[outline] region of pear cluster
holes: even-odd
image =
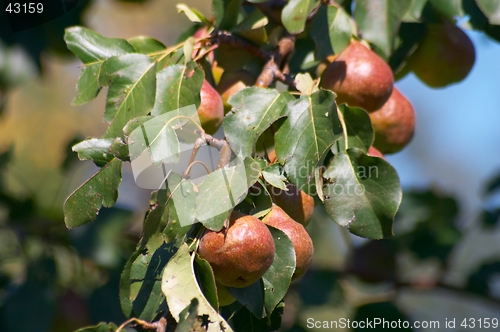
[[[269,213],[261,220],[253,216],[233,211],[229,218],[227,226],[218,232],[207,230],[200,239],[198,250],[198,254],[210,263],[214,274],[220,306],[228,305],[235,301],[227,287],[234,288],[242,288],[247,287],[259,281],[273,263],[276,250],[273,238],[268,226],[276,228],[285,233],[291,241],[295,251],[296,268],[291,280],[294,280],[304,275],[311,264],[314,252],[313,242],[304,226],[308,224],[311,218],[314,207],[314,201],[312,197],[292,185],[288,185],[287,190],[281,190],[271,193],[273,201],[280,204],[273,203]]]
[[[326,68],[322,73],[321,86],[336,93],[336,99],[338,104],[344,103],[352,107],[359,107],[368,112],[371,120],[375,135],[373,146],[367,153],[372,156],[383,157],[383,154],[398,152],[406,146],[413,137],[415,126],[415,113],[411,104],[394,86],[394,77],[391,69],[387,63],[379,56],[362,43],[358,41],[352,41]]]

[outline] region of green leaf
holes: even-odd
[[[166,50],[166,46],[159,41],[153,38],[146,36],[137,36],[127,40],[134,48],[137,53],[146,54],[158,52]]]
[[[264,305],[264,296],[263,287],[264,289],[262,278],[257,281],[249,286],[242,288],[238,288],[226,287],[230,294],[257,318],[261,318],[266,316]]]
[[[240,23],[232,29],[232,32],[237,35],[253,42],[259,45],[263,43],[268,41],[267,33],[265,27],[269,21],[267,17],[260,10],[255,10]]]
[[[177,11],[179,13],[184,13],[189,20],[196,23],[199,22],[203,23],[206,25],[210,25],[210,22],[206,19],[202,13],[195,8],[191,8],[185,4],[184,3],[180,3],[176,5]]]
[[[175,65],[167,67],[159,72],[157,75],[156,100],[151,115],[160,115],[170,111],[178,109],[186,106],[193,105],[198,109],[200,102],[200,91],[203,83],[204,75],[203,71],[197,66],[195,62],[189,62],[186,66],[182,65]]]
[[[260,175],[261,170],[257,163],[250,158],[243,160],[236,158],[228,165],[209,174],[198,187],[196,206],[196,219],[201,222],[208,228],[217,231],[222,228],[225,220],[236,205],[240,203],[246,197],[249,187],[255,183]],[[214,204],[214,197],[217,197],[217,204]]]
[[[308,73],[303,74],[301,73],[296,75],[295,80],[296,88],[300,91],[302,95],[310,95],[313,93],[318,91],[318,82],[313,80],[309,73]]]
[[[198,306],[199,302],[195,297],[188,306],[180,313],[180,317],[178,325],[176,327],[175,332],[190,332],[195,331],[194,326],[198,319]]]
[[[490,24],[495,25],[500,25],[500,4],[498,1],[488,0],[476,0],[476,2],[478,6],[481,10],[488,18]]]
[[[349,148],[357,148],[366,153],[373,143],[374,138],[374,134],[369,115],[363,110],[359,108],[352,108],[343,104],[339,106],[339,109],[342,114],[347,133],[347,144],[345,144],[345,137],[339,141],[342,150],[345,150]]]
[[[109,149],[109,152],[117,158],[123,161],[130,161],[128,145],[119,137],[113,140]]]
[[[310,181],[315,167],[328,151],[331,146],[342,137],[342,127],[339,120],[335,102],[335,97],[331,91],[321,90],[309,96],[304,96],[287,104],[287,112],[288,116],[286,120],[277,132],[275,136],[275,148],[278,159],[284,166],[288,179],[301,189],[310,192]]]
[[[104,136],[106,138],[113,138],[122,136],[124,127],[130,119],[148,114],[153,107],[155,101],[156,79],[156,62],[147,56],[139,54],[128,54],[126,55],[112,57],[106,60],[102,65],[99,81],[101,86],[105,86],[109,85],[104,120],[111,124]]]
[[[439,0],[429,0],[429,2],[437,11],[450,20],[454,21],[455,17],[458,16],[460,17],[464,15],[464,12],[462,6],[462,0],[449,0],[445,1]]]
[[[109,152],[113,139],[103,139],[91,138],[83,141],[77,144],[72,147],[72,151],[77,152],[79,160],[93,160],[97,166],[102,167],[115,157]]]
[[[429,0],[412,0],[412,3],[410,7],[403,18],[404,23],[405,22],[420,22],[421,20],[421,16],[424,8],[428,1]]]
[[[212,10],[214,18],[214,22],[215,26],[222,30],[230,30],[237,25],[238,16],[243,0],[212,0]]]
[[[291,279],[296,267],[296,261],[295,250],[291,241],[285,233],[278,229],[268,226],[274,240],[276,250],[274,260],[271,266],[262,277],[264,285],[264,305],[268,316],[270,316],[274,310],[276,306],[283,298],[287,292],[290,285]]]
[[[186,143],[187,146],[191,146],[199,136],[193,132],[199,128],[199,120],[197,115],[197,111],[193,104],[155,117],[141,118],[127,124],[125,132],[127,133],[134,128],[128,137],[129,152],[133,170],[137,162],[138,167],[143,171],[150,166],[157,166],[163,164],[178,164],[180,160],[181,148],[180,142]],[[153,188],[159,188],[163,181],[166,174],[164,174],[160,182]],[[148,161],[151,165],[147,165]]]
[[[229,103],[232,107],[231,112],[226,115],[223,122],[225,135],[232,149],[239,157],[244,158],[252,155],[255,148],[255,144],[262,133],[274,122],[285,115],[286,104],[294,98],[287,92],[280,93],[274,89],[267,89],[252,87],[241,90],[229,98]]]
[[[84,64],[101,63],[108,58],[135,52],[134,47],[124,39],[112,38],[103,37],[103,36],[89,29],[82,27],[73,27],[66,29],[64,38],[68,47]]]
[[[110,324],[104,323],[98,323],[100,324],[94,326],[82,328],[77,330],[76,332],[111,332],[116,331],[118,327],[113,323],[108,323]]]
[[[78,81],[77,86],[77,90],[78,94],[72,102],[72,105],[77,106],[82,105],[92,100],[97,96],[101,89],[99,85],[98,79],[101,67],[101,63],[89,65],[82,69],[81,75]]]
[[[198,309],[198,315],[207,315],[209,321],[207,331],[212,331],[217,332],[223,329],[228,332],[233,331],[227,323],[208,302],[198,285],[194,271],[193,265],[194,255],[191,256],[187,245],[183,244],[178,250],[176,254],[170,260],[164,270],[162,280],[162,290],[165,295],[170,312],[176,321],[180,322],[180,313],[190,304],[192,299],[196,298],[199,302]]]
[[[263,178],[267,181],[266,182],[277,188],[284,190],[286,190],[286,185],[284,181],[286,181],[286,179],[283,174],[283,168],[282,166],[277,164],[273,164],[263,169],[262,174]]]
[[[112,38],[104,37],[97,33],[89,29],[81,27],[74,27],[66,29],[64,37],[66,43],[68,47],[86,66],[82,71],[77,87],[78,94],[72,104],[75,105],[81,105],[90,101],[96,97],[101,88],[99,84],[99,75],[102,63],[107,59],[113,56],[117,56],[135,52],[134,47],[124,39]]]
[[[412,4],[412,0],[401,0],[397,1],[385,0],[358,0],[356,3],[354,16],[360,33],[366,39],[378,47],[382,52],[387,59],[392,53],[394,41],[403,18]]]
[[[378,239],[393,236],[392,226],[393,220],[402,199],[402,193],[398,175],[391,165],[381,158],[366,156],[361,150],[353,148],[337,154],[325,172],[324,176],[327,180],[323,189],[325,196],[325,208],[329,216],[340,225],[348,228],[351,233],[367,238]]]
[[[101,206],[110,207],[114,205],[118,197],[118,187],[121,181],[121,177],[122,161],[117,159],[113,159],[98,172],[72,193],[65,202],[63,209],[65,218],[64,220],[67,227],[71,228],[79,226],[95,220]]]
[[[214,274],[212,269],[209,263],[204,259],[196,255],[195,260],[195,268],[197,280],[199,285],[208,301],[214,309],[218,310],[219,306],[218,302],[217,291]]]
[[[341,6],[335,5],[331,5],[329,6],[321,6],[315,16],[311,24],[310,31],[311,38],[314,40],[316,47],[316,57],[322,60],[333,53],[338,54],[344,50],[349,44],[352,36],[356,34],[355,28],[350,17]]]
[[[317,0],[290,0],[284,7],[281,16],[283,25],[289,33],[294,34],[298,34],[304,31],[304,30],[308,15],[321,3]]]
[[[172,258],[176,251],[173,243],[168,244],[164,244],[153,252],[145,251],[136,257],[131,265],[129,278],[130,282],[130,299],[134,316],[144,320],[151,321],[157,317],[164,308],[165,297],[161,290],[161,281],[163,271],[168,261]]]

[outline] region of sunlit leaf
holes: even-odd
[[[162,51],[166,49],[165,45],[159,41],[153,38],[145,36],[137,36],[127,40],[134,48],[137,53],[148,54]]]
[[[96,165],[100,167],[103,166],[115,157],[109,152],[113,139],[101,139],[93,138],[91,139],[85,140],[73,146],[72,149],[73,151],[78,153],[78,158],[81,160],[93,160]]]
[[[287,92],[280,93],[274,89],[266,89],[253,87],[241,90],[229,98],[229,103],[232,107],[232,111],[225,116],[224,121],[224,131],[227,139],[230,144],[233,151],[239,156],[243,158],[251,155],[255,148],[255,144],[262,133],[274,122],[285,115],[285,105],[294,98]]]
[[[156,99],[153,110],[151,112],[152,115],[158,115],[187,106],[194,105],[197,110],[200,104],[200,90],[203,84],[204,74],[202,70],[197,66],[195,62],[190,62],[186,65],[175,65],[167,67],[159,72],[157,76]]]
[[[299,34],[304,30],[307,19],[312,10],[319,5],[320,1],[316,0],[290,0],[283,8],[281,17],[284,26],[290,34]]]
[[[88,102],[97,96],[101,88],[99,84],[99,77],[102,63],[107,59],[113,56],[117,56],[135,52],[134,47],[124,39],[112,38],[105,37],[89,29],[82,27],[73,27],[66,29],[64,38],[68,47],[86,66],[83,70],[77,86],[78,95],[73,102],[73,105],[81,105]]]
[[[291,102],[287,106],[287,119],[276,133],[275,140],[276,145],[275,147],[278,160],[283,164],[288,179],[301,189],[307,192],[312,189],[310,186],[306,188],[313,180],[313,172],[316,166],[328,151],[331,146],[342,137],[342,127],[339,120],[336,108],[334,94],[329,91],[321,90],[309,96],[302,96],[301,98]]]
[[[128,54],[107,59],[102,65],[99,81],[101,86],[109,86],[105,111],[104,120],[111,124],[104,136],[107,138],[113,138],[123,136],[123,128],[130,119],[148,114],[153,107],[155,101],[156,79],[156,63],[152,59],[145,55],[137,54]]]
[[[209,303],[203,294],[197,282],[193,266],[194,255],[190,256],[188,246],[184,244],[179,248],[177,252],[168,263],[164,270],[162,280],[162,290],[165,295],[170,312],[176,321],[180,321],[180,313],[190,304],[192,299],[196,298],[198,301],[198,315],[207,315],[209,321],[207,331],[219,332],[221,328],[228,332],[233,331],[227,323]]]

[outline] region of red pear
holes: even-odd
[[[390,98],[383,107],[376,111],[369,114],[375,134],[374,147],[384,154],[397,152],[404,148],[411,140],[413,136],[415,128],[415,113],[413,107],[409,101],[401,94],[397,88],[394,88]]]
[[[375,157],[379,157],[383,159],[385,159],[384,155],[377,149],[375,147],[371,146],[368,150],[367,155]]]
[[[224,228],[218,232],[208,230],[202,237],[199,244],[198,252],[202,258],[206,259],[212,267],[216,281],[224,286],[240,288],[246,287],[258,281],[269,268],[274,261],[275,247],[273,237],[265,224],[257,218],[237,212],[233,212],[230,217],[228,229]]]
[[[230,111],[231,107],[228,103],[228,99],[233,95],[244,88],[250,86],[254,84],[257,78],[253,73],[243,69],[235,72],[229,72],[225,71],[222,75],[219,83],[217,86],[217,90],[221,95],[226,113]]]
[[[463,80],[468,74],[474,65],[475,59],[475,52],[474,45],[466,34],[458,27],[454,24],[446,21],[441,24],[427,24],[428,31],[416,50],[408,60],[408,66],[420,80],[430,87],[442,87]]]
[[[387,101],[391,94],[393,87],[394,79],[392,71],[388,64],[374,52],[358,41],[353,41],[325,70],[322,75],[321,82],[321,87],[334,91],[337,95],[337,100],[338,104],[345,103],[350,106],[362,108],[369,112],[377,110]]]
[[[223,103],[221,97],[217,91],[212,87],[208,81],[204,80],[200,93],[201,101],[200,106],[198,109],[198,114],[200,121],[201,125],[205,131],[209,134],[214,134],[218,130],[222,123],[224,115],[224,110]]]
[[[287,191],[272,187],[269,188],[273,201],[287,213],[292,219],[306,227],[310,221],[314,211],[314,198],[303,191],[298,189],[295,185],[289,183],[286,185]]]
[[[295,221],[278,206],[274,204],[273,205],[270,212],[264,217],[263,222],[284,232],[290,239],[295,250],[296,258],[296,269],[291,279],[294,280],[304,275],[311,264],[314,252],[313,242],[312,241],[304,226]]]

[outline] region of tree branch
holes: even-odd
[[[282,37],[278,43],[278,50],[273,54],[271,58],[264,66],[262,71],[257,80],[255,85],[259,87],[268,87],[275,79],[279,79],[289,85],[295,88],[295,84],[292,78],[282,73],[280,70],[281,65],[283,61],[294,49],[296,37],[288,34]]]

